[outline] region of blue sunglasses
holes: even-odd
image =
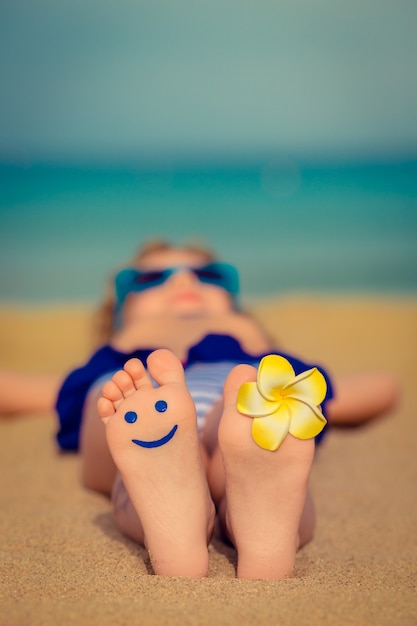
[[[234,297],[238,294],[239,288],[239,280],[237,270],[231,265],[225,263],[215,262],[197,268],[185,266],[181,266],[145,272],[132,268],[127,268],[120,271],[115,278],[115,289],[117,301],[119,306],[123,305],[126,298],[129,293],[134,292],[138,293],[148,289],[162,284],[171,276],[175,273],[184,269],[193,272],[198,279],[202,282],[220,287],[226,290]]]

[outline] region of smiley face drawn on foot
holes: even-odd
[[[178,426],[176,423],[172,428],[165,436],[156,440],[147,441],[147,440],[132,439],[133,443],[141,447],[148,448],[155,448],[164,445],[170,441],[173,437],[177,430]],[[129,411],[125,414],[124,418],[126,422],[132,424],[136,422],[138,418],[137,412],[133,411]],[[155,410],[162,413],[167,410],[168,406],[165,400],[158,400],[155,404]]]

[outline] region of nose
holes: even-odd
[[[197,284],[198,280],[194,272],[189,269],[185,267],[184,268],[180,268],[169,278],[169,282],[173,285],[180,287],[189,286]]]

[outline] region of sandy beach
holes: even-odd
[[[163,578],[151,574],[146,551],[121,535],[113,523],[110,503],[106,498],[82,488],[77,454],[59,454],[54,439],[56,424],[53,414],[0,418],[1,547],[0,624],[10,626],[102,625],[131,624],[163,626],[255,624],[305,625],[410,626],[417,624],[416,574],[417,570],[417,432],[416,427],[417,395],[414,377],[417,371],[417,298],[404,296],[299,294],[252,303],[251,308],[284,350],[325,366],[334,377],[364,370],[391,370],[403,381],[403,401],[393,412],[363,428],[331,430],[317,455],[311,481],[317,508],[318,524],[315,539],[298,553],[294,578],[283,581],[247,581],[235,579],[235,551],[215,536],[210,548],[210,571],[207,579]],[[30,307],[5,305],[0,305],[0,366],[36,372],[66,372],[83,361],[91,351],[92,309],[82,305]]]

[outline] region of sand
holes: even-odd
[[[315,539],[297,554],[295,578],[283,581],[244,581],[235,579],[235,552],[216,537],[210,548],[210,571],[207,579],[165,578],[151,575],[146,552],[119,533],[113,522],[110,504],[106,498],[85,490],[79,482],[79,460],[76,454],[60,454],[54,442],[56,425],[53,413],[0,419],[1,548],[0,623],[8,626],[105,625],[130,624],[153,625],[293,625],[338,624],[393,626],[417,624],[416,574],[417,570],[417,392],[414,378],[417,374],[417,298],[355,295],[327,296],[313,294],[272,299],[254,304],[254,311],[287,351],[324,365],[337,377],[357,370],[390,369],[403,381],[403,398],[399,408],[364,428],[331,430],[317,456],[311,478],[319,518]],[[91,309],[79,306],[25,308],[4,305],[0,307],[0,365],[37,372],[65,372],[84,359],[90,351]]]

